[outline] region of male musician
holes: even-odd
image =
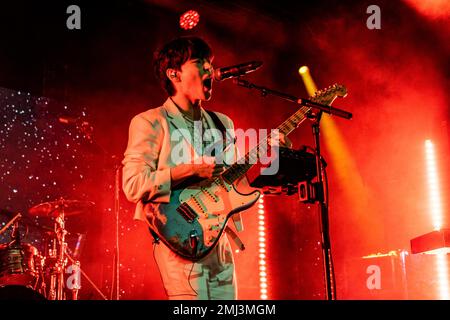
[[[201,102],[210,100],[212,92],[212,82],[213,70],[212,65],[213,55],[210,46],[199,37],[183,37],[171,41],[162,47],[154,56],[154,69],[157,76],[169,97],[162,106],[140,113],[132,119],[129,130],[129,139],[123,162],[123,188],[128,200],[137,203],[135,219],[144,220],[147,215],[151,215],[151,203],[170,202],[170,191],[189,177],[209,178],[220,173],[224,165],[203,161],[196,163],[175,163],[178,159],[173,159],[172,150],[179,142],[174,143],[170,137],[176,132],[180,132],[181,137],[187,131],[187,141],[193,145],[194,130],[201,124],[203,130],[216,127],[212,118],[201,106]],[[225,234],[211,253],[205,258],[195,263],[182,258],[174,253],[161,241],[154,245],[154,257],[159,268],[168,299],[236,299],[236,282],[232,252],[227,236]],[[233,123],[226,115],[215,113],[226,128],[233,129]],[[196,154],[203,155],[201,150],[195,150]],[[202,149],[204,144],[195,147]]]
[[[128,200],[136,203],[135,219],[151,221],[159,218],[153,209],[161,203],[170,203],[172,190],[184,186],[191,178],[210,178],[221,173],[229,159],[218,162],[211,162],[211,154],[205,153],[206,147],[218,138],[202,136],[202,132],[219,127],[218,120],[226,128],[227,137],[225,144],[231,144],[230,150],[234,151],[233,121],[222,113],[216,113],[216,118],[202,108],[201,103],[211,99],[212,91],[213,69],[212,65],[213,55],[210,46],[203,40],[197,37],[181,37],[168,42],[154,55],[154,67],[156,75],[169,97],[160,107],[151,109],[137,115],[130,122],[128,144],[123,161],[123,189]],[[195,263],[180,256],[171,250],[155,236],[154,257],[159,269],[168,299],[237,299],[236,279],[232,251],[225,232],[210,254]],[[188,146],[191,155],[178,157],[180,145]],[[241,230],[240,215],[233,215],[236,229]],[[231,151],[231,157],[235,160],[235,153]],[[194,137],[202,137],[200,143]]]

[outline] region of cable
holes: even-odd
[[[156,258],[155,253],[155,249],[158,244],[156,241],[153,241],[153,257],[158,269],[160,276],[161,281],[162,281],[165,292],[167,297],[182,296],[187,294],[169,295],[165,286],[164,283],[160,270],[160,267]],[[192,273],[195,262],[193,262],[192,265],[191,269],[188,276],[188,281],[189,285],[193,291],[194,291],[196,296],[198,296],[198,292],[193,288],[190,282],[191,273]]]
[[[198,296],[198,292],[192,287],[190,280],[191,274],[193,270],[195,263],[194,261],[192,264],[192,266],[188,276],[188,281],[189,285],[193,291],[194,291],[196,296]]]

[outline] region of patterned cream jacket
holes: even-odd
[[[202,156],[197,154],[192,146],[192,139],[185,121],[177,106],[169,98],[158,108],[150,109],[135,116],[131,121],[129,128],[128,144],[124,155],[122,177],[122,188],[128,200],[136,204],[134,219],[145,221],[146,213],[144,202],[170,202],[171,188],[171,168],[183,162],[182,158],[172,156],[173,151],[178,151],[182,146],[184,150],[189,150],[192,159]],[[224,114],[215,112],[224,125],[228,133],[232,132],[233,136],[230,140],[234,142],[234,128],[232,120]],[[236,147],[232,146],[233,152],[227,152],[225,162],[229,164],[235,161],[238,153]],[[213,121],[207,112],[201,107],[202,114],[210,128],[216,128]],[[242,227],[240,214],[234,214],[233,219],[237,231],[242,231]]]

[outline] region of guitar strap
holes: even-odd
[[[226,140],[226,129],[224,125],[220,119],[218,117],[215,112],[209,110],[205,110],[212,119],[217,129],[221,131],[223,138],[224,143]]]
[[[205,110],[212,119],[214,124],[217,129],[221,131],[223,137],[223,141],[226,142],[226,129],[223,123],[216,114],[216,113],[210,110]],[[245,250],[245,247],[243,243],[237,234],[228,226],[226,226],[225,231],[231,238],[235,243],[240,250]],[[235,226],[238,231],[242,231],[242,227],[241,218],[239,213],[232,215],[233,222]]]

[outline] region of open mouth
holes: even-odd
[[[206,91],[210,91],[212,88],[212,78],[207,78],[203,81],[203,85]]]

